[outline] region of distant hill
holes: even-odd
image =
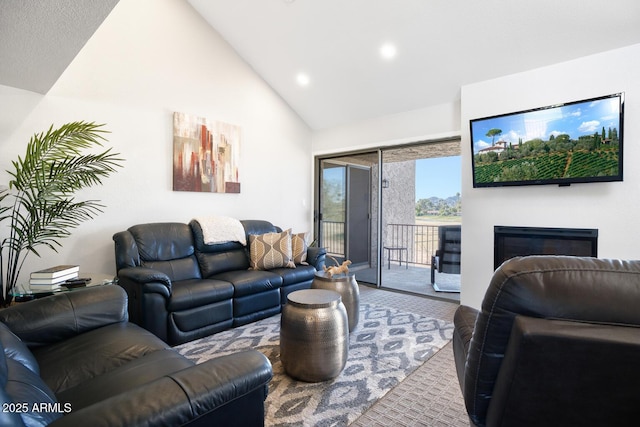
[[[416,216],[434,215],[445,216],[459,216],[461,213],[461,198],[459,194],[448,197],[444,199],[439,197],[434,196],[426,199],[419,199],[416,203]]]
[[[454,195],[456,196],[451,196],[444,199],[437,197],[433,196],[425,200],[431,201],[429,202],[436,204],[445,203],[449,205],[455,205],[460,202],[461,198],[459,195]]]

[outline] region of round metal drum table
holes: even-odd
[[[334,291],[319,289],[307,289],[293,292],[289,294],[287,303],[283,306],[281,319],[280,342],[280,356],[285,372],[290,376],[299,380],[310,382],[319,382],[334,378],[343,370],[347,360],[349,338],[347,313],[344,305],[341,301],[341,295]]]
[[[317,272],[311,285],[311,289],[321,289],[334,290],[340,294],[348,316],[349,332],[353,332],[359,321],[359,288],[354,273],[342,274],[331,277],[325,276],[324,272]]]

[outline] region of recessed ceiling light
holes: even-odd
[[[310,79],[308,75],[304,73],[298,73],[296,77],[296,79],[297,83],[301,86],[308,86],[310,82]]]
[[[395,45],[394,45],[390,43],[386,43],[381,46],[380,51],[380,55],[385,59],[389,60],[395,57],[397,52]]]

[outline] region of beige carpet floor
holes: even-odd
[[[350,426],[355,427],[424,426],[433,427],[466,427],[470,425],[465,409],[455,370],[452,347],[450,342],[442,349],[377,402]],[[423,315],[451,321],[458,304],[451,302],[446,302],[424,297],[386,290],[382,290],[360,285],[360,302],[376,303]]]

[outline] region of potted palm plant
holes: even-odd
[[[29,140],[25,155],[12,162],[13,169],[7,171],[11,177],[8,187],[0,188],[0,225],[7,220],[9,229],[0,227],[0,305],[5,306],[11,303],[21,270],[29,253],[40,257],[39,251],[42,246],[56,251],[61,245],[59,240],[71,235],[71,230],[100,213],[103,207],[98,200],[76,200],[75,195],[79,190],[99,184],[121,166],[122,161],[110,148],[95,155],[86,151],[103,146],[105,131],[102,124],[79,121],[65,124],[56,130],[52,126],[45,132],[36,134]]]

